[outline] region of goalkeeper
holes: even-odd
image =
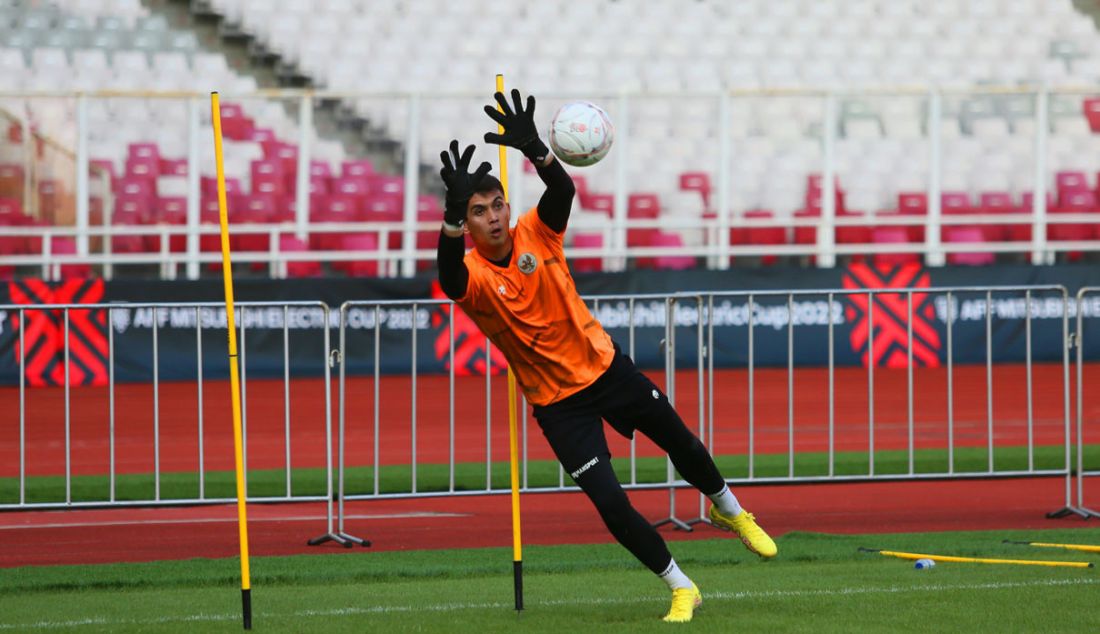
[[[511,91],[511,106],[501,92],[494,95],[503,112],[486,105],[485,112],[504,129],[502,134],[486,133],[485,142],[517,148],[532,162],[546,188],[535,208],[521,215],[514,230],[509,228],[510,208],[488,161],[469,171],[474,145],[461,152],[457,140],[442,155],[441,177],[446,187],[444,220],[437,250],[438,277],[444,293],[461,307],[508,360],[546,438],[562,466],[593,503],[612,535],[672,589],[672,604],[665,621],[689,621],[702,599],[697,586],[679,569],[662,537],[631,504],[613,471],[602,420],[628,439],[638,430],[664,450],[684,479],[713,501],[708,514],[715,526],[734,532],[751,551],[768,559],[778,552],[774,542],[739,505],[703,444],[686,426],[661,390],[624,355],[581,300],[565,261],[563,239],[575,191],[572,180],[538,136],[534,120],[535,99],[528,95],[525,107],[518,90]],[[475,248],[466,254],[464,238],[468,235]]]

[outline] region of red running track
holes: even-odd
[[[1065,480],[1036,478],[986,481],[916,482],[745,487],[738,494],[775,536],[794,530],[839,533],[1066,527],[1087,525],[1075,519],[1048,521],[1043,515],[1061,505]],[[0,567],[235,556],[236,552],[235,506],[181,508],[13,512],[0,514],[0,531],[7,547],[0,552]],[[511,545],[509,499],[485,496],[349,503],[348,532],[375,540],[374,550],[420,549]],[[589,503],[577,494],[540,494],[524,496],[524,539],[527,544],[607,542],[610,538]],[[251,505],[251,551],[258,556],[322,552],[351,553],[335,546],[307,547],[305,541],[324,532],[324,504]],[[194,471],[198,456],[196,383],[162,384],[159,399],[160,462],[163,471]],[[149,472],[153,465],[152,385],[121,385],[116,390],[116,444],[118,473]],[[64,394],[60,388],[27,391],[27,457],[30,476],[64,472]],[[276,468],[284,466],[283,387],[280,381],[248,381],[248,436],[251,468]],[[82,387],[70,393],[73,474],[99,474],[107,472],[107,390]],[[294,467],[323,465],[323,381],[297,379],[291,383],[291,439]],[[756,450],[762,454],[787,451],[787,376],[784,370],[758,370],[755,376]],[[745,371],[720,371],[715,378],[715,444],[718,454],[744,453],[747,445],[747,400]],[[798,369],[795,374],[795,446],[798,451],[822,450],[827,440],[827,374],[821,369]],[[994,368],[994,439],[997,446],[1021,445],[1028,436],[1024,368],[1000,365]],[[380,386],[380,445],[384,464],[407,463],[411,454],[409,381],[387,376]],[[838,450],[866,449],[868,417],[866,369],[839,369],[836,375],[836,436]],[[446,462],[449,412],[445,377],[421,377],[417,404],[419,462]],[[914,374],[916,447],[943,447],[946,443],[946,370],[921,368]],[[958,446],[984,446],[986,439],[985,367],[955,368],[955,436]],[[906,447],[907,396],[905,371],[875,370],[876,448]],[[457,385],[456,460],[481,461],[485,454],[485,379],[465,378]],[[1061,444],[1064,431],[1062,367],[1038,364],[1034,370],[1034,433],[1039,444]],[[208,470],[232,469],[227,385],[222,380],[204,383],[205,457]],[[370,379],[352,379],[348,400],[349,464],[365,464],[372,450],[373,385]],[[18,390],[0,388],[0,476],[15,476],[18,468]],[[504,378],[493,378],[493,459],[507,460]],[[695,373],[678,373],[678,404],[690,427],[698,425]],[[658,520],[669,512],[666,492],[636,492],[631,496],[645,516]],[[529,425],[531,459],[551,457],[532,420]],[[682,491],[678,514],[685,519],[693,514],[699,497]],[[694,539],[718,534],[705,527],[693,534],[664,531],[675,539]],[[1086,416],[1095,421],[1100,404],[1086,397]],[[626,453],[626,442],[612,436],[612,451]],[[647,442],[638,443],[641,456],[657,453]],[[1086,441],[1097,442],[1096,430],[1088,430]],[[1095,496],[1084,500],[1095,509],[1100,503]],[[1086,366],[1086,384],[1095,367]],[[650,374],[661,385],[661,373]]]
[[[159,427],[161,472],[195,472],[199,458],[197,383],[161,383],[155,426],[152,384],[128,384],[115,387],[116,473],[149,473],[155,465],[154,429]],[[247,382],[246,417],[249,468],[285,468],[284,386],[281,380],[251,380]],[[104,388],[75,388],[70,392],[72,474],[107,474],[109,467],[108,391]],[[27,475],[64,474],[64,389],[27,390],[26,457]],[[290,384],[290,438],[292,467],[315,467],[324,465],[324,385],[321,379],[295,379]],[[410,382],[406,377],[383,377],[379,386],[379,445],[382,464],[408,464],[412,458],[411,421],[413,403]],[[747,376],[744,370],[716,371],[713,445],[718,456],[748,452]],[[814,368],[794,371],[794,451],[824,451],[828,444],[827,372]],[[788,440],[787,371],[767,369],[755,372],[754,424],[756,453],[785,453]],[[447,463],[450,412],[446,376],[421,376],[416,403],[418,463]],[[993,370],[993,438],[996,447],[1025,445],[1028,431],[1025,369],[1018,365],[996,365]],[[868,379],[866,369],[841,368],[835,374],[835,436],[837,450],[868,450]],[[914,372],[914,435],[916,449],[945,447],[948,440],[946,370],[922,368]],[[954,435],[956,446],[985,446],[988,440],[985,367],[965,366],[954,371]],[[907,447],[908,396],[905,371],[875,369],[875,449],[897,449]],[[457,462],[484,461],[486,452],[485,378],[460,378],[456,384],[455,457]],[[1036,444],[1061,445],[1064,439],[1063,378],[1060,364],[1037,364],[1033,374],[1033,428]],[[228,384],[221,380],[203,382],[204,463],[208,471],[233,469]],[[370,464],[374,443],[374,385],[371,378],[350,378],[347,400],[347,445],[349,466]],[[19,463],[19,396],[17,388],[0,387],[0,477],[16,477]],[[493,377],[491,406],[493,417],[490,439],[493,460],[508,460],[505,378]],[[686,370],[677,374],[677,405],[688,426],[698,427],[697,374]],[[530,459],[553,458],[533,419],[528,419]],[[628,454],[628,442],[612,433],[608,436],[615,455]],[[1086,397],[1086,415],[1093,421],[1100,415],[1100,400]],[[637,446],[639,455],[657,455],[657,449],[643,439]],[[1100,442],[1100,430],[1087,427],[1086,442]],[[652,372],[655,383],[664,385],[663,374]],[[1086,366],[1086,381],[1100,364]]]
[[[794,530],[833,533],[874,533],[1004,529],[1085,528],[1091,524],[1072,518],[1048,521],[1043,514],[1060,506],[1064,480],[1059,477],[985,481],[916,482],[744,487],[736,493],[775,537]],[[6,547],[0,551],[0,567],[144,561],[237,556],[236,506],[214,507],[0,513],[0,531]],[[511,546],[510,501],[506,495],[418,500],[360,502],[347,505],[347,532],[373,540],[371,551]],[[254,556],[324,553],[351,555],[364,549],[346,550],[333,544],[306,547],[306,539],[324,533],[324,504],[250,505],[250,546]],[[602,543],[612,541],[594,510],[580,494],[533,494],[522,497],[524,544]],[[668,494],[662,491],[633,492],[634,505],[652,521],[668,515]],[[710,538],[723,534],[705,526],[690,534],[664,528],[661,533],[671,540]],[[682,491],[678,496],[678,515],[685,520],[697,509],[698,495]],[[1100,496],[1085,499],[1096,509]],[[740,551],[742,546],[731,540],[731,548]]]

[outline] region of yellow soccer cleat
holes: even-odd
[[[709,518],[715,526],[732,532],[737,535],[749,550],[764,558],[774,557],[777,553],[777,546],[762,528],[756,523],[753,515],[745,510],[733,517],[728,517],[720,513],[716,506],[712,505],[709,510]]]
[[[668,613],[663,617],[662,621],[678,623],[691,621],[693,616],[694,610],[700,606],[702,602],[702,595],[693,581],[691,588],[678,588],[673,590],[671,607]]]

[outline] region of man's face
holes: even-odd
[[[486,193],[475,193],[468,202],[465,228],[477,248],[487,255],[494,258],[503,257],[511,245],[511,236],[509,232],[510,206],[504,201],[503,192],[498,191]]]

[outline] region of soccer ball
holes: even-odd
[[[594,104],[582,101],[569,103],[561,107],[552,118],[548,137],[551,149],[560,160],[570,165],[580,167],[592,165],[601,160],[609,151],[614,139],[614,128],[606,112]]]

